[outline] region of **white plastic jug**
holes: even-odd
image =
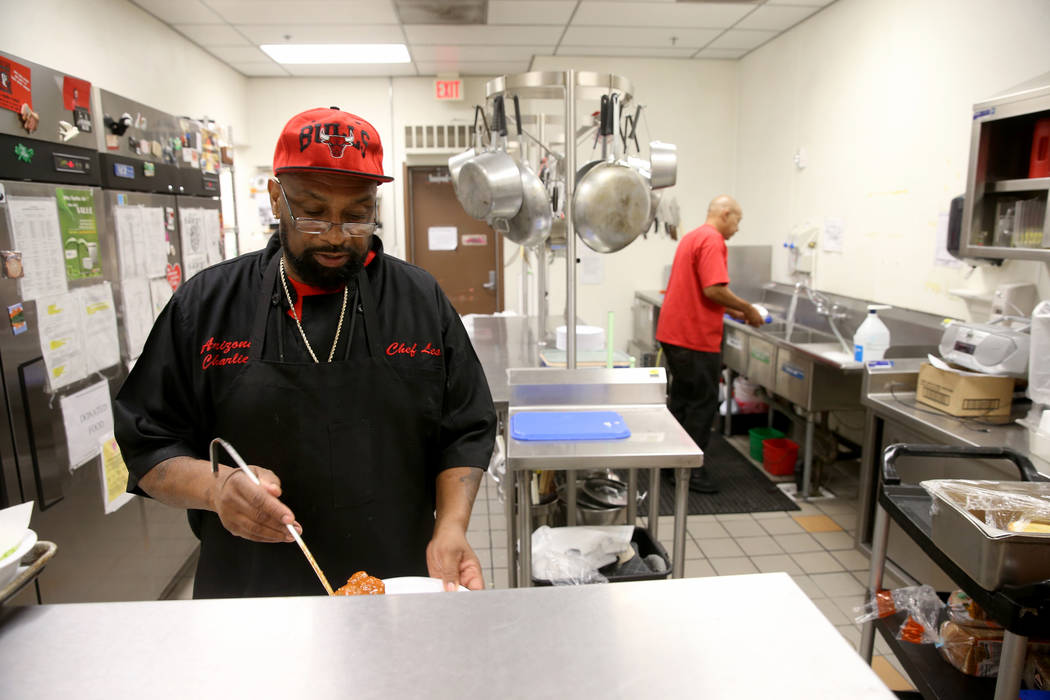
[[[891,308],[883,305],[868,305],[868,314],[864,321],[859,327],[853,337],[854,351],[854,360],[861,362],[883,359],[886,351],[890,345],[890,331],[877,315],[879,309]]]
[[[1032,313],[1031,338],[1031,343],[1029,355],[1029,377],[1028,394],[1032,401],[1039,404],[1050,406],[1050,300],[1044,300],[1037,305]]]

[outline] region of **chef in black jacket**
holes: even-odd
[[[476,492],[493,447],[496,419],[485,377],[459,317],[434,279],[424,270],[385,255],[375,229],[377,184],[393,180],[383,174],[381,138],[368,121],[334,108],[318,108],[294,116],[283,129],[276,147],[269,196],[280,227],[264,249],[207,268],[183,284],[158,318],[143,351],[115,402],[116,436],[130,472],[128,490],[189,511],[190,524],[202,543],[194,590],[195,598],[322,594],[322,587],[285,527],[288,522],[301,531],[323,571],[336,586],[359,569],[381,578],[423,574],[443,578],[446,588],[483,588],[482,568],[465,535]],[[263,486],[254,486],[244,473],[225,465],[214,475],[207,460],[209,442],[217,436],[228,440],[254,469]]]

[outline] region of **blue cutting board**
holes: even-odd
[[[515,439],[523,441],[571,441],[623,439],[629,437],[631,433],[620,414],[608,411],[564,412],[517,412],[511,419],[511,436]]]

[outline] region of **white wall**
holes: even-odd
[[[241,142],[247,126],[245,108],[247,79],[127,0],[92,0],[88,2],[71,2],[67,0],[34,0],[30,2],[9,2],[5,0],[0,15],[0,46],[5,51],[42,65],[91,81],[95,85],[171,114],[213,118],[218,123],[232,126],[236,144]],[[244,218],[247,193],[242,173],[238,172],[238,198],[240,218]]]
[[[990,290],[1003,281],[1036,281],[1042,298],[1050,297],[1050,277],[1045,264],[1009,260],[1001,269],[981,268],[967,279],[967,269],[934,266],[937,218],[948,209],[950,198],[965,191],[973,104],[1049,70],[1050,3],[1045,0],[841,0],[739,61],[739,119],[736,190],[745,212],[740,237],[774,244],[774,279],[790,282],[781,242],[794,225],[840,217],[846,225],[843,254],[819,252],[814,286],[837,293],[955,317],[969,317],[965,304],[946,291],[955,288]],[[797,170],[792,157],[799,146],[808,150],[809,166]]]

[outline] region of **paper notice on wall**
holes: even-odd
[[[123,328],[126,347],[129,359],[136,359],[141,353],[146,340],[152,327],[154,318],[149,284],[146,277],[123,280],[121,292],[123,311]]]
[[[458,243],[458,229],[455,227],[428,227],[428,249],[432,251],[452,251],[457,249]]]
[[[14,249],[21,252],[24,275],[19,281],[19,293],[24,301],[37,299],[44,296],[63,294],[68,291],[56,200],[52,197],[23,197],[9,196],[7,200],[12,234],[12,244]]]
[[[60,399],[69,457],[69,466],[72,471],[100,454],[99,440],[113,432],[113,418],[108,381],[101,381],[89,387]]]
[[[581,245],[576,247],[577,254],[580,260],[580,284],[599,285],[604,282],[604,262],[603,255],[596,252],[584,245]]]
[[[199,208],[193,208],[179,207],[180,235],[182,250],[184,280],[188,280],[207,266],[207,245],[203,210]]]
[[[42,297],[36,299],[38,331],[42,356],[47,373],[49,386],[48,390],[52,393],[87,376],[87,367],[84,355],[84,346],[81,328],[81,315],[78,295],[71,293]]]
[[[78,298],[81,314],[82,336],[84,344],[84,358],[87,373],[99,372],[120,362],[118,329],[112,289],[109,281],[101,284],[78,288],[75,292]]]
[[[157,318],[168,302],[173,295],[173,290],[164,276],[157,278],[150,278],[149,283],[151,300],[154,320]]]
[[[85,189],[56,188],[56,197],[67,277],[69,281],[90,278],[100,278],[103,274],[98,242],[98,234],[93,191]]]
[[[100,478],[104,508],[106,514],[112,513],[134,498],[134,494],[126,493],[129,473],[120,451],[119,446],[112,434],[101,437],[99,447],[101,453],[100,468]]]
[[[211,265],[224,261],[223,248],[223,238],[221,228],[219,212],[217,209],[201,209],[202,221],[205,233],[207,260],[207,265]]]
[[[845,230],[843,220],[838,218],[826,218],[824,222],[823,243],[822,242],[824,252],[838,253],[842,253],[844,249],[844,242]]]
[[[938,213],[936,234],[935,265],[949,267],[958,267],[963,264],[948,251],[948,238],[949,216],[946,212]]]
[[[151,277],[163,276],[168,262],[169,244],[165,221],[164,209],[160,207],[147,207],[142,210],[142,218],[145,236],[146,260],[145,274]]]
[[[126,279],[145,276],[148,256],[142,207],[134,206],[119,206],[114,209],[115,223],[120,272],[120,279]]]

